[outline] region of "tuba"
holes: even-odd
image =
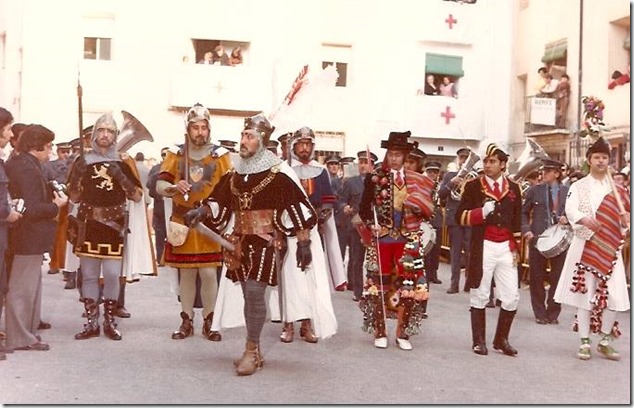
[[[121,112],[124,118],[119,135],[116,149],[118,153],[126,152],[137,143],[141,141],[145,141],[154,142],[153,138],[151,134],[143,124],[129,112],[122,110]]]
[[[458,172],[457,176],[464,178],[463,183],[453,188],[450,194],[452,199],[456,201],[460,201],[463,189],[466,182],[474,177],[472,172],[475,165],[481,158],[474,152],[470,149],[469,155]],[[477,177],[477,172],[475,172],[475,177]]]
[[[524,190],[527,189],[525,181],[526,176],[532,172],[539,169],[543,163],[543,160],[550,157],[539,144],[532,140],[526,138],[526,146],[523,152],[511,166],[513,169],[509,168],[509,172],[513,180],[521,184]]]

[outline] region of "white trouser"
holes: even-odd
[[[508,311],[512,311],[516,310],[519,302],[518,277],[518,271],[508,241],[502,242],[496,242],[484,240],[483,246],[482,267],[483,268],[482,279],[478,288],[470,289],[470,306],[479,309],[485,308],[489,300],[492,278],[495,278],[495,289],[496,298],[502,302],[501,307]]]

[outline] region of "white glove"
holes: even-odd
[[[495,203],[492,201],[486,201],[482,208],[483,213],[483,217],[485,218],[493,211],[495,207]]]

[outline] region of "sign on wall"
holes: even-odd
[[[555,125],[556,107],[556,99],[550,98],[531,98],[531,106],[530,123],[535,124],[539,124],[553,126]]]

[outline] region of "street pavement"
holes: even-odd
[[[389,348],[375,349],[371,336],[361,331],[361,312],[350,291],[331,294],[340,329],[336,335],[315,345],[299,340],[297,323],[294,343],[286,344],[279,342],[281,324],[267,323],[262,333],[261,347],[265,360],[264,368],[251,376],[237,377],[232,361],[244,351],[245,329],[238,328],[222,331],[222,342],[209,342],[201,336],[202,321],[200,308],[195,310],[195,335],[184,340],[171,340],[171,334],[180,324],[180,308],[173,290],[172,273],[161,267],[159,277],[148,277],[126,287],[127,307],[132,314],[131,319],[118,319],[123,341],[112,341],[103,336],[83,341],[74,340],[73,335],[83,328],[82,307],[76,290],[64,290],[61,274],[48,276],[46,263],[43,268],[43,318],[52,324],[52,329],[40,332],[44,341],[51,345],[50,352],[16,351],[0,362],[0,402],[7,404],[451,404],[631,404],[631,312],[618,315],[623,335],[614,344],[622,356],[621,361],[609,361],[595,352],[599,337],[592,335],[592,360],[577,360],[578,337],[571,329],[575,311],[564,306],[559,325],[537,325],[532,314],[528,288],[522,288],[519,309],[510,334],[510,343],[520,351],[517,357],[509,357],[493,350],[492,344],[499,308],[487,310],[487,331],[488,357],[472,353],[468,293],[448,295],[449,265],[442,263],[438,276],[444,283],[432,286],[428,310],[429,318],[424,321],[421,334],[412,337],[413,351],[402,351],[395,345],[393,321],[388,322]],[[4,330],[4,315],[0,323],[0,330]]]

